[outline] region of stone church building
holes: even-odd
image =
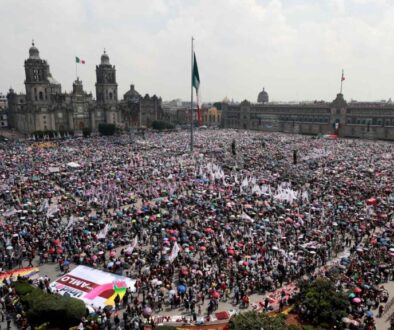
[[[324,134],[335,134],[341,137],[371,139],[394,140],[394,103],[390,100],[386,102],[358,102],[354,101],[346,102],[342,93],[337,94],[336,98],[331,102],[320,101],[299,103],[283,103],[269,102],[268,93],[264,90],[258,94],[258,103],[252,103],[246,100],[238,104],[223,102],[222,107],[222,127],[226,128],[258,130],[272,132],[280,132],[313,135]]]
[[[93,131],[97,131],[100,123],[110,123],[121,129],[129,129],[139,127],[150,127],[153,121],[162,119],[163,115],[160,98],[155,95],[151,96],[147,94],[143,96],[138,93],[132,85],[121,101],[119,99],[115,65],[111,64],[108,54],[104,51],[100,64],[96,66],[96,101],[91,94],[84,91],[82,81],[78,78],[74,81],[72,93],[62,93],[61,84],[53,78],[48,62],[40,58],[39,51],[33,43],[29,51],[29,57],[25,62],[25,82],[26,94],[16,94],[12,88],[7,95],[8,103],[8,114],[9,126],[27,135],[33,132],[50,130],[57,131],[80,132],[85,128],[89,128]]]

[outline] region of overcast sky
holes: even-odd
[[[24,72],[23,65],[33,38],[42,58],[48,60],[53,75],[62,85],[63,91],[70,91],[75,75],[75,55],[87,61],[79,67],[79,75],[83,81],[85,90],[94,92],[95,68],[105,47],[116,69],[120,96],[134,83],[140,94],[156,94],[167,100],[177,98],[190,99],[190,37],[196,37],[195,47],[200,74],[202,101],[217,101],[227,97],[240,101],[244,99],[255,101],[259,91],[265,87],[273,101],[332,100],[339,91],[341,68],[345,70],[344,94],[346,99],[367,100],[387,99],[394,96],[394,0],[115,0],[1,0],[0,92],[6,92],[11,85],[18,92],[24,92]]]

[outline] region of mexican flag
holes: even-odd
[[[75,59],[76,63],[83,64],[85,64],[85,60],[80,59],[79,57],[75,57]]]
[[[200,80],[197,63],[196,58],[195,52],[194,54],[193,69],[192,80],[192,84],[195,89],[196,89],[196,93],[198,93],[199,86],[200,84]]]
[[[194,54],[193,64],[192,81],[192,86],[196,89],[197,103],[197,109],[198,125],[201,126],[202,124],[202,116],[200,107],[199,102],[199,91],[200,79],[199,75],[197,62],[195,52]]]

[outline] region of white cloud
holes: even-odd
[[[394,56],[394,5],[391,1],[353,0],[306,1],[270,0],[150,0],[146,1],[66,0],[60,1],[38,0],[2,0],[2,12],[7,13],[0,22],[2,37],[0,91],[5,92],[11,85],[18,91],[24,91],[24,82],[23,60],[27,57],[31,38],[35,38],[42,57],[48,60],[53,74],[62,84],[63,90],[70,90],[75,77],[74,62],[75,54],[86,59],[87,64],[78,68],[86,90],[94,92],[95,67],[105,46],[116,69],[120,95],[126,91],[130,83],[134,83],[141,93],[157,94],[166,99],[180,97],[185,99],[189,98],[190,82],[190,37],[194,35],[201,80],[201,90],[204,100],[218,100],[226,96],[239,100],[244,99],[255,100],[258,92],[264,85],[273,100],[333,99],[338,90],[341,68],[345,69],[347,78],[344,90],[346,98],[367,99],[379,99],[394,96],[392,60]]]

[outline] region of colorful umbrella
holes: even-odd
[[[177,289],[180,294],[181,292],[181,294],[186,292],[187,288],[185,285],[181,284],[182,285],[178,285]]]
[[[213,297],[211,298],[218,299],[220,298],[220,293],[217,291],[213,291],[211,295]]]
[[[362,289],[358,287],[357,287],[352,291],[355,293],[361,293],[362,291]]]

